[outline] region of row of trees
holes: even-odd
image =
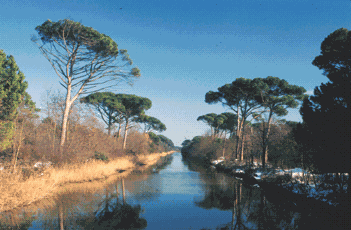
[[[40,111],[35,108],[35,104],[30,100],[30,96],[24,90],[27,86],[27,82],[24,81],[24,75],[21,73],[12,56],[7,56],[1,50],[2,58],[1,70],[2,92],[1,99],[2,103],[1,110],[2,117],[0,126],[1,128],[1,151],[0,158],[6,157],[6,161],[12,156],[14,169],[16,167],[17,159],[28,160],[39,160],[64,161],[68,159],[73,160],[85,159],[96,151],[102,152],[108,155],[121,155],[123,152],[137,154],[142,153],[164,151],[174,148],[173,142],[162,135],[156,135],[150,131],[164,131],[166,128],[162,122],[155,118],[148,116],[143,113],[138,116],[130,118],[130,124],[127,130],[131,130],[132,143],[128,145],[117,138],[104,134],[103,128],[99,123],[95,114],[99,115],[98,111],[93,109],[95,105],[91,100],[87,107],[82,103],[75,102],[72,107],[69,115],[67,128],[65,152],[64,156],[60,156],[59,152],[60,146],[59,142],[62,128],[62,115],[64,111],[65,99],[63,94],[48,94],[46,105],[43,112],[46,114],[46,118],[40,119],[36,112]],[[123,106],[124,110],[118,110],[122,119],[130,113],[124,112],[131,109],[143,111],[141,107],[135,101],[141,100],[147,102],[150,108],[151,101],[147,98],[143,98],[133,95],[116,95],[125,99],[125,102],[120,101],[121,106]],[[123,126],[126,124],[120,121],[119,125]],[[22,83],[22,91],[15,89],[19,89]],[[119,134],[126,134],[119,130]],[[110,93],[101,93],[109,95]]]
[[[267,142],[269,151],[268,160],[272,165],[284,168],[297,167],[301,165],[302,161],[302,156],[298,151],[297,144],[293,136],[293,131],[297,122],[293,122],[273,119],[270,130],[270,136]],[[213,159],[222,156],[232,158],[236,150],[236,142],[235,133],[231,136],[225,136],[224,131],[222,136],[218,137],[212,136],[210,132],[206,135],[194,137],[192,140],[185,140],[182,144],[182,153],[184,157],[205,157],[205,159]],[[243,140],[237,160],[243,163],[243,164],[261,159],[263,124],[258,122],[252,124],[248,122],[245,125],[245,131],[243,134]]]
[[[93,106],[99,114],[104,123],[107,125],[108,135],[110,135],[113,125],[118,125],[118,131],[116,135],[117,139],[120,135],[121,131],[121,126],[124,122],[124,129],[123,150],[126,146],[128,130],[136,125],[134,123],[144,124],[144,134],[153,130],[162,132],[166,130],[166,126],[158,119],[147,115],[145,115],[145,111],[151,108],[152,104],[151,100],[147,98],[134,95],[126,94],[114,94],[111,92],[98,92],[89,95],[80,99],[81,102],[86,103]]]
[[[285,80],[270,76],[266,78],[258,78],[252,79],[238,78],[230,84],[227,84],[218,88],[216,92],[210,91],[206,93],[205,100],[208,104],[220,103],[235,113],[230,113],[230,119],[223,125],[232,125],[229,130],[233,133],[235,128],[236,147],[235,154],[235,158],[238,158],[240,151],[240,147],[243,153],[244,133],[248,123],[260,122],[262,129],[262,164],[264,168],[268,157],[268,144],[273,116],[280,117],[288,114],[288,108],[296,108],[299,104],[307,95],[305,94],[306,90],[302,87],[291,85]],[[233,118],[236,118],[236,122],[233,126]],[[241,155],[238,159],[244,159]],[[221,118],[217,121],[221,122]]]
[[[231,138],[235,132],[235,128],[236,126],[235,122],[237,121],[237,116],[234,114],[229,112],[225,112],[218,115],[214,113],[210,113],[205,115],[199,116],[196,121],[202,121],[209,125],[211,130],[211,134],[210,135],[215,138],[221,137],[224,134],[225,137],[227,133],[229,133]]]
[[[62,157],[65,149],[66,155],[73,146],[77,147],[77,143],[84,145],[94,145],[91,139],[94,135],[100,132],[97,127],[88,125],[84,126],[81,118],[83,105],[84,104],[93,109],[87,116],[96,123],[94,114],[98,114],[101,119],[107,126],[108,138],[105,140],[115,140],[120,138],[122,126],[124,136],[122,144],[122,151],[126,152],[128,131],[133,130],[131,134],[135,136],[138,129],[143,126],[143,133],[139,139],[145,141],[159,138],[150,151],[174,147],[173,142],[162,135],[151,134],[151,131],[166,131],[166,126],[156,118],[146,115],[145,111],[151,108],[152,104],[150,99],[134,95],[124,94],[115,94],[111,92],[101,92],[115,86],[123,81],[131,85],[136,78],[140,77],[140,71],[137,67],[133,67],[133,63],[126,50],[119,50],[117,44],[110,37],[80,23],[66,19],[55,22],[48,20],[35,28],[39,36],[33,35],[31,40],[36,44],[43,55],[49,62],[60,79],[60,83],[66,90],[65,96],[52,97],[46,108],[47,117],[40,122],[37,114],[38,110],[26,91],[28,84],[24,79],[24,74],[20,71],[12,56],[8,56],[0,49],[0,143],[1,151],[11,152],[16,162],[20,148],[28,147],[33,156],[38,152],[31,147],[42,141],[47,140],[41,146],[51,145],[52,149],[47,152],[52,152]],[[111,136],[111,131],[118,125],[118,130],[115,138]],[[47,131],[45,135],[36,132],[43,129]],[[92,143],[85,143],[80,141],[83,137]],[[56,153],[56,141],[59,141],[58,150]],[[100,138],[101,144],[106,141]],[[101,145],[97,142],[95,146]],[[117,149],[113,147],[109,150]]]
[[[286,162],[299,162],[302,167],[321,173],[350,173],[350,150],[351,142],[350,123],[351,115],[350,108],[351,82],[350,78],[351,70],[351,32],[343,27],[335,31],[325,38],[321,45],[321,54],[314,59],[312,64],[322,70],[330,81],[315,88],[313,96],[305,95],[306,90],[302,87],[288,84],[285,80],[273,77],[249,79],[239,78],[231,83],[218,88],[218,91],[210,91],[206,94],[205,101],[210,104],[219,103],[233,111],[228,120],[224,114],[207,114],[199,117],[197,121],[203,121],[211,127],[211,136],[215,138],[225,137],[226,131],[230,134],[230,138],[235,136],[234,157],[238,158],[239,154],[244,152],[245,137],[249,137],[251,141],[259,141],[261,148],[261,156],[263,168],[268,160],[273,161],[275,157],[285,155]],[[289,108],[296,108],[303,101],[300,111],[303,123],[283,121],[279,123],[277,118],[287,115]],[[205,137],[196,137],[192,140],[183,141],[183,150],[188,153],[200,148],[201,142]],[[272,137],[272,129],[281,133],[280,138]],[[233,118],[237,119],[233,126]],[[231,129],[226,128],[230,123]],[[246,129],[250,129],[249,136]],[[221,141],[216,140],[215,144]]]

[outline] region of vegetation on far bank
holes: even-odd
[[[221,157],[231,160],[238,165],[242,165],[246,163],[261,163],[263,170],[268,166],[287,168],[299,167],[313,173],[322,174],[334,173],[337,179],[342,174],[350,174],[350,140],[351,116],[350,112],[351,66],[351,49],[350,42],[351,32],[346,29],[341,28],[328,35],[321,44],[321,54],[315,58],[312,64],[322,70],[330,81],[315,88],[314,95],[308,96],[304,88],[290,84],[284,80],[276,77],[258,78],[252,79],[238,78],[232,83],[219,87],[217,92],[209,91],[204,98],[208,104],[221,103],[232,112],[218,114],[211,113],[199,117],[197,121],[202,121],[209,125],[210,131],[202,136],[197,136],[190,140],[185,140],[182,144],[182,153],[185,158],[197,158],[208,162]],[[303,122],[288,121],[280,118],[288,114],[288,109],[297,108],[301,104],[300,112]],[[350,194],[350,177],[348,176],[347,194]],[[330,183],[340,183],[336,180]]]

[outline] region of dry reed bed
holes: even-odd
[[[119,177],[125,177],[128,175],[137,167],[134,162],[132,157],[125,157],[117,158],[106,163],[101,161],[91,161],[83,164],[67,165],[61,168],[53,168],[45,170],[44,176],[34,178],[32,177],[24,181],[20,175],[0,175],[0,212],[10,210],[19,207],[28,205],[43,198],[50,196],[59,191],[59,188],[63,185],[71,183],[78,183],[103,179],[116,174]],[[138,156],[137,161],[145,164],[144,168],[155,164],[161,158],[174,152],[170,152],[166,152],[147,155],[142,156]],[[126,170],[122,173],[118,173],[117,170]]]

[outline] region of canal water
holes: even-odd
[[[245,185],[235,179],[224,174],[215,172],[195,164],[183,161],[181,153],[174,153],[169,165],[148,175],[132,175],[124,180],[125,201],[123,201],[122,184],[120,180],[106,184],[102,187],[92,189],[78,186],[76,190],[69,189],[57,195],[55,199],[44,205],[38,205],[36,211],[12,213],[10,217],[2,216],[0,227],[16,226],[22,229],[305,229],[307,223],[302,214],[292,208],[292,204],[286,203],[271,203],[258,187]]]

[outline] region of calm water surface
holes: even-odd
[[[148,175],[133,175],[125,179],[125,186],[126,204],[123,206],[121,184],[119,180],[93,191],[84,188],[63,192],[53,201],[54,205],[41,206],[33,213],[18,213],[11,217],[7,217],[6,221],[21,227],[21,229],[300,229],[304,222],[302,215],[298,212],[291,209],[289,204],[274,204],[269,202],[259,188],[252,186],[244,186],[238,180],[216,172],[183,161],[180,153],[175,153],[169,165],[155,173]]]

